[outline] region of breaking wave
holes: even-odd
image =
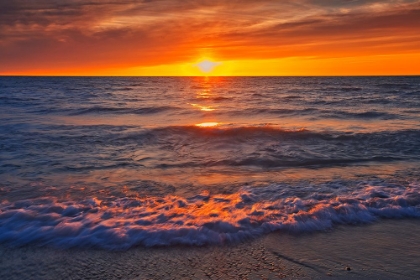
[[[300,233],[327,230],[338,224],[359,224],[370,223],[381,218],[420,218],[420,185],[414,183],[409,185],[359,183],[351,187],[338,182],[323,185],[302,187],[296,192],[296,186],[286,186],[276,184],[258,188],[244,187],[237,193],[211,195],[208,191],[192,197],[183,197],[171,195],[163,197],[150,197],[92,198],[80,201],[60,201],[56,198],[50,197],[12,202],[3,201],[0,205],[0,242],[16,246],[31,244],[48,245],[62,247],[94,247],[113,250],[121,250],[136,246],[199,245],[233,243],[248,240],[275,231]]]

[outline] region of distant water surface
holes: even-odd
[[[138,245],[148,246],[181,244],[200,245],[243,241],[273,231],[297,232],[325,230],[337,224],[355,224],[372,222],[384,218],[420,218],[420,77],[188,77],[184,78],[162,77],[79,77],[0,77],[0,242],[18,246],[27,244],[125,249]]]

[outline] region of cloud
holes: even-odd
[[[215,56],[226,59],[269,58],[296,56],[349,56],[365,53],[388,54],[398,52],[414,52],[419,50],[420,10],[420,1],[389,0],[385,1],[367,1],[347,0],[337,1],[315,0],[279,1],[231,1],[213,0],[192,1],[170,0],[121,1],[37,0],[0,1],[0,72],[42,68],[55,69],[85,67],[130,67],[177,63],[193,60],[203,52],[210,52]]]

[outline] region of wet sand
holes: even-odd
[[[61,249],[30,246],[22,248],[8,248],[4,245],[0,247],[0,279],[277,279],[281,278],[292,279],[323,279],[328,278],[351,279],[415,279],[420,277],[420,220],[385,220],[371,225],[338,227],[331,231],[296,235],[278,232],[241,244],[221,246],[191,247],[133,248],[127,251],[117,252],[89,249]]]

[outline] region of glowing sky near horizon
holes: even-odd
[[[250,1],[202,0],[192,1],[170,0],[119,1],[101,0],[65,0],[61,1],[43,0],[36,1],[16,0],[12,1],[0,1],[0,75],[256,75],[387,75],[420,74],[420,0],[397,0],[375,1],[342,0]],[[218,64],[205,74],[196,66],[205,61],[209,65]]]

